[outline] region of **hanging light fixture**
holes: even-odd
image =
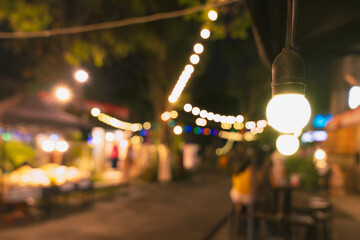
[[[294,49],[294,30],[296,10],[296,0],[288,0],[287,28],[286,33],[286,44],[282,51],[275,59],[272,66],[272,98],[267,106],[266,113],[268,120],[268,124],[278,131],[284,133],[293,133],[298,131],[305,127],[310,118],[311,112],[311,108],[309,103],[305,96],[305,88],[306,86],[304,69],[304,62],[302,58]]]

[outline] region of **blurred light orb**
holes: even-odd
[[[42,142],[41,147],[43,150],[43,151],[47,152],[51,152],[55,150],[55,143],[53,141],[49,140],[46,140]]]
[[[317,160],[325,160],[327,156],[326,152],[324,150],[320,148],[319,148],[315,151],[314,156],[314,158]]]
[[[93,141],[93,144],[97,145],[101,144],[102,140],[103,139],[99,136],[93,136],[92,143]]]
[[[222,117],[218,114],[215,114],[214,116],[214,120],[215,122],[219,122],[221,118]]]
[[[58,87],[55,92],[56,98],[59,100],[64,102],[70,100],[71,95],[70,90],[65,87]]]
[[[192,114],[196,116],[199,115],[200,111],[201,110],[197,107],[194,107],[192,110]]]
[[[204,127],[205,125],[206,127],[207,121],[205,119],[201,118],[197,118],[195,122],[196,124],[196,125]]]
[[[86,71],[82,70],[79,70],[75,72],[74,76],[76,80],[77,81],[81,83],[83,83],[87,81],[89,77],[88,73]]]
[[[184,128],[184,132],[188,133],[192,131],[192,127],[188,125],[187,124]]]
[[[349,92],[348,103],[349,108],[354,109],[360,106],[360,86],[353,86],[350,90]]]
[[[191,64],[187,64],[184,69],[185,71],[186,72],[190,74],[192,74],[194,72],[194,68]]]
[[[196,54],[201,54],[204,50],[204,48],[202,44],[200,43],[196,43],[198,44],[195,44],[193,49]]]
[[[261,120],[257,121],[257,125],[256,123],[257,127],[264,128],[267,126],[267,121],[265,120]]]
[[[62,140],[57,142],[55,147],[58,152],[66,152],[68,150],[69,146],[67,142]]]
[[[151,127],[151,123],[150,122],[146,122],[143,124],[143,128],[146,130],[149,130]]]
[[[110,142],[114,140],[115,138],[115,134],[111,132],[107,132],[105,135],[106,142],[107,141],[109,141]]]
[[[200,117],[202,118],[206,118],[208,114],[209,113],[205,110],[201,110],[200,113]]]
[[[210,30],[205,28],[201,30],[200,35],[203,39],[208,39],[210,36]]]
[[[244,121],[244,117],[241,115],[237,115],[236,118],[236,122],[241,123]]]
[[[165,112],[161,115],[161,119],[164,121],[166,121],[170,119],[171,118],[171,114],[167,111]]]
[[[170,113],[171,118],[173,118],[174,119],[178,117],[178,112],[176,110],[172,110]]]
[[[253,121],[248,121],[247,123],[246,121],[245,127],[250,130],[255,128],[256,126],[255,122]]]
[[[171,103],[175,103],[176,102],[178,98],[176,96],[172,95],[170,95],[168,99],[169,102]]]
[[[188,103],[184,105],[184,111],[186,112],[190,112],[192,109],[192,105]]]
[[[200,57],[196,54],[192,54],[190,57],[190,62],[195,65],[199,63],[200,59]]]
[[[214,10],[212,10],[208,12],[208,18],[212,21],[213,21],[217,20],[218,16],[217,12]]]
[[[214,116],[215,116],[213,112],[209,112],[207,115],[207,119],[210,121],[214,120]]]
[[[183,130],[181,126],[175,126],[173,131],[175,131],[173,132],[177,135],[180,135],[181,134]]]
[[[95,107],[96,108],[92,108],[91,111],[91,115],[94,117],[98,117],[99,116],[101,112],[100,109]]]
[[[268,124],[278,131],[284,133],[293,133],[305,127],[308,122],[310,118],[311,112],[311,108],[309,103],[305,96],[300,94],[281,94],[273,97],[267,105],[266,114],[268,120]]]
[[[280,135],[277,140],[276,142],[276,146],[279,152],[284,155],[288,156],[293,154],[298,150],[300,143],[299,145],[299,141],[295,136],[291,135]]]
[[[124,139],[120,141],[120,147],[122,148],[126,148],[128,145],[129,144],[127,140]]]
[[[236,130],[240,130],[244,128],[244,124],[241,122],[235,122],[234,125],[233,125]]]

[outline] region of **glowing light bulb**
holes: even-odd
[[[322,149],[321,150],[320,148],[316,150],[314,154],[314,158],[317,160],[325,160],[327,156],[326,152]]]
[[[200,60],[199,56],[196,54],[192,54],[190,58],[190,62],[195,65],[196,64],[198,64]]]
[[[166,111],[167,112],[165,112],[161,115],[161,119],[164,121],[166,121],[170,119],[171,117],[170,113]]]
[[[151,127],[151,123],[150,122],[146,122],[143,124],[143,128],[146,130],[149,130]]]
[[[82,70],[79,70],[75,72],[74,76],[77,81],[81,83],[83,83],[87,81],[89,77],[88,73],[86,71]]]
[[[218,15],[216,11],[214,10],[212,10],[208,12],[208,17],[211,21],[215,21],[218,17]]]
[[[110,142],[114,140],[115,138],[115,137],[114,133],[110,132],[107,132],[105,135],[105,136],[106,141],[110,141]]]
[[[175,126],[173,130],[176,135],[180,135],[183,131],[182,127],[180,126]]]
[[[92,108],[91,111],[91,115],[94,117],[98,117],[99,116],[101,112],[99,108]]]
[[[173,118],[174,119],[178,117],[178,112],[176,110],[172,110],[170,113],[171,118]]]
[[[194,67],[190,64],[189,64],[185,66],[184,70],[190,74],[194,72]]]
[[[200,43],[198,43],[194,45],[194,52],[198,54],[201,54],[204,50],[204,48],[202,44]]]
[[[51,152],[55,150],[55,143],[53,141],[49,140],[46,140],[42,142],[41,146],[43,150],[43,151],[47,152]]]
[[[192,110],[192,114],[196,116],[199,115],[200,111],[201,110],[197,107],[194,107]]]
[[[184,111],[186,112],[190,112],[192,109],[192,105],[188,103],[184,105]]]
[[[66,152],[68,150],[69,146],[67,142],[65,141],[59,141],[57,142],[55,147],[58,152]]]
[[[268,120],[268,124],[278,131],[285,133],[293,133],[305,127],[310,118],[311,112],[311,108],[309,103],[304,95],[298,94],[281,94],[273,97],[268,104],[266,111],[266,113]]]
[[[210,30],[205,28],[206,29],[202,29],[200,33],[200,36],[204,39],[208,39],[210,36]]]
[[[209,112],[207,115],[207,119],[210,121],[214,120],[214,116],[215,116],[213,112]]]
[[[295,136],[291,135],[283,135],[279,136],[276,142],[276,146],[278,150],[281,154],[286,155],[288,156],[293,154],[298,150],[299,146],[299,141]]]
[[[348,103],[349,108],[354,109],[360,106],[360,86],[353,86],[350,90],[349,92]]]
[[[205,110],[201,110],[200,113],[200,117],[202,118],[206,118],[208,114],[209,113]]]
[[[71,95],[70,90],[65,87],[60,87],[56,89],[55,94],[58,100],[66,102],[65,101],[71,100],[70,99]]]
[[[244,121],[244,117],[242,115],[238,115],[237,117],[236,115],[236,122],[241,123]]]

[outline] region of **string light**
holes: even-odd
[[[192,108],[192,105],[188,103],[184,105],[184,111],[187,112],[191,112]]]
[[[234,141],[230,140],[227,140],[226,144],[221,148],[217,148],[216,151],[216,153],[218,156],[227,154],[231,149],[233,147]]]
[[[218,20],[217,19],[218,15],[216,11],[214,10],[212,10],[208,12],[208,18],[212,21]]]
[[[204,48],[202,44],[200,43],[196,43],[198,44],[195,44],[193,49],[195,53],[200,54],[204,51]]]
[[[200,59],[198,55],[196,54],[192,54],[190,57],[190,62],[195,65],[199,63]]]
[[[206,29],[202,29],[200,33],[200,36],[204,39],[208,39],[210,36],[210,30],[205,28]]]

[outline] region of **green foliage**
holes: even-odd
[[[2,151],[3,157],[5,160],[5,170],[7,171],[11,171],[19,167],[25,163],[29,164],[33,166],[35,165],[35,150],[29,145],[25,143],[17,141],[11,141],[7,142],[3,142],[0,146]]]
[[[300,176],[301,182],[301,186],[305,188],[303,189],[310,190],[314,190],[317,188],[318,184],[318,174],[314,163],[312,159],[312,157],[302,157],[297,155],[293,155],[288,157],[287,158],[284,164],[286,177],[289,178],[293,174],[297,174]]]
[[[28,3],[24,0],[4,0],[0,2],[0,20],[7,20],[12,28],[16,31],[37,31],[42,30],[48,27],[52,20],[53,20],[49,10],[49,5],[43,2]]]

